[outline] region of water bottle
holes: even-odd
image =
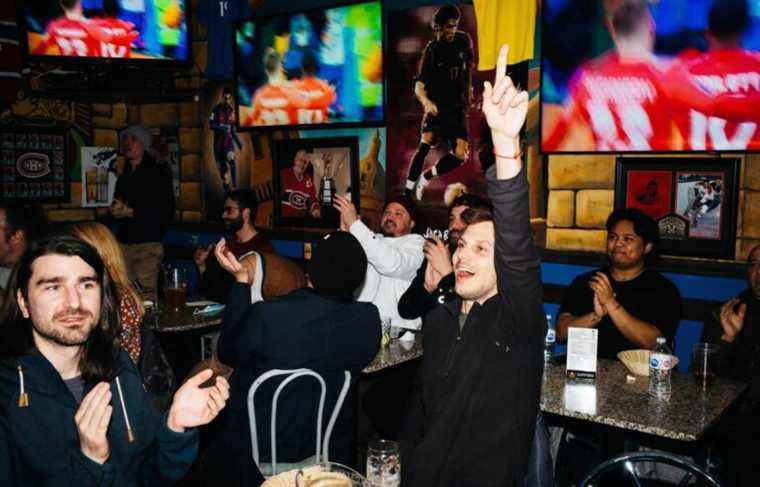
[[[672,355],[664,337],[658,337],[655,346],[650,355],[649,366],[649,395],[659,400],[669,400],[671,395],[671,383]]]
[[[551,362],[555,351],[556,333],[551,321],[551,315],[546,315],[547,325],[547,332],[545,337],[545,341],[544,354],[545,363]]]

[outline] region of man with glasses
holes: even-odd
[[[406,191],[409,196],[414,191],[417,200],[421,200],[425,188],[431,179],[449,172],[463,164],[469,151],[466,112],[470,101],[471,89],[471,73],[474,56],[471,37],[467,33],[457,30],[461,14],[457,6],[447,5],[438,9],[432,23],[434,37],[425,48],[415,81],[414,92],[424,111],[419,145],[411,161],[406,184]],[[428,171],[422,172],[426,157],[432,146],[439,141],[435,139],[443,139],[448,145],[448,150]]]
[[[749,384],[749,390],[731,412],[722,418],[715,431],[715,439],[723,465],[722,471],[727,486],[747,486],[756,484],[760,469],[756,457],[754,438],[760,433],[760,428],[756,419],[760,413],[760,322],[760,245],[756,245],[748,254],[747,277],[749,288],[725,303],[717,310],[709,314],[703,326],[702,342],[718,344],[717,371],[719,376],[742,381]]]
[[[238,189],[227,194],[224,204],[224,210],[222,216],[226,231],[230,234],[226,239],[226,248],[231,251],[234,256],[238,258],[252,251],[273,253],[274,251],[268,235],[254,226],[257,207],[257,203],[252,192],[246,189]],[[217,301],[224,302],[233,283],[232,276],[220,267],[213,252],[214,244],[210,244],[207,248],[199,247],[196,251],[194,259],[200,274],[200,293],[207,298]]]

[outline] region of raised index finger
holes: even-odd
[[[497,60],[496,72],[496,76],[494,86],[498,85],[499,82],[506,76],[508,55],[509,49],[509,44],[503,44],[500,49],[499,54]]]

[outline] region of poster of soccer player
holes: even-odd
[[[406,192],[416,200],[421,210],[417,229],[424,233],[447,228],[447,204],[463,191],[485,195],[484,171],[493,161],[488,131],[481,112],[483,81],[493,77],[493,71],[478,71],[478,44],[477,27],[473,5],[427,6],[409,10],[388,12],[388,55],[392,62],[387,63],[388,91],[388,143],[386,189],[388,196]],[[521,86],[527,86],[527,68],[524,75],[514,81]]]
[[[261,144],[266,138],[252,137],[250,133],[236,133],[235,126],[234,101],[230,85],[210,84],[204,90],[202,104],[205,116],[202,130],[203,152],[203,169],[205,218],[209,220],[219,220],[223,211],[224,195],[230,190],[246,188],[271,182],[271,161]]]

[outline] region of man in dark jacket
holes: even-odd
[[[374,304],[354,301],[353,294],[364,278],[367,266],[366,254],[356,238],[348,232],[334,232],[326,236],[317,244],[308,268],[308,286],[272,301],[262,301],[251,305],[247,271],[221,241],[214,252],[220,265],[234,274],[236,281],[230,295],[218,344],[218,356],[222,362],[235,368],[231,381],[233,395],[225,422],[207,457],[207,478],[210,485],[251,486],[262,480],[253,460],[247,408],[247,393],[253,381],[268,370],[310,368],[321,374],[327,386],[323,425],[324,429],[344,381],[344,370],[350,371],[354,381],[379,350],[381,333],[379,312]],[[314,455],[316,406],[320,393],[314,381],[300,380],[281,391],[277,413],[277,461],[296,462]],[[273,394],[281,379],[267,381],[258,391],[255,400],[260,457],[261,461],[270,461],[269,423],[271,416]],[[330,460],[346,463],[351,458],[352,419],[351,394],[348,395],[334,427],[329,448]]]
[[[160,267],[164,252],[162,242],[166,230],[174,214],[174,197],[171,176],[167,168],[158,164],[148,151],[151,141],[151,133],[143,126],[131,126],[121,133],[121,148],[126,161],[123,171],[117,180],[114,196],[110,211],[117,223],[116,235],[121,245],[130,278],[135,281],[144,297],[155,300]]]
[[[494,206],[493,220],[470,221],[453,256],[457,299],[435,309],[428,314],[424,324],[424,353],[419,384],[402,434],[403,484],[417,487],[434,486],[521,486],[524,482],[539,404],[542,372],[542,344],[546,328],[543,312],[539,260],[533,244],[529,218],[528,187],[520,150],[519,133],[527,112],[528,94],[517,90],[505,73],[508,48],[504,46],[499,55],[495,87],[486,82],[483,109],[492,132],[497,163],[487,171],[488,194]]]
[[[199,385],[211,377],[211,370],[205,370],[189,380],[177,391],[167,414],[161,416],[152,409],[150,397],[142,385],[139,373],[127,354],[114,346],[118,332],[116,289],[95,249],[73,237],[53,237],[32,247],[21,260],[11,283],[12,295],[5,306],[0,328],[0,477],[4,486],[161,486],[171,484],[183,476],[196,457],[198,437],[193,427],[206,424],[215,418],[229,397],[227,381],[219,377],[211,387],[202,390]]]

